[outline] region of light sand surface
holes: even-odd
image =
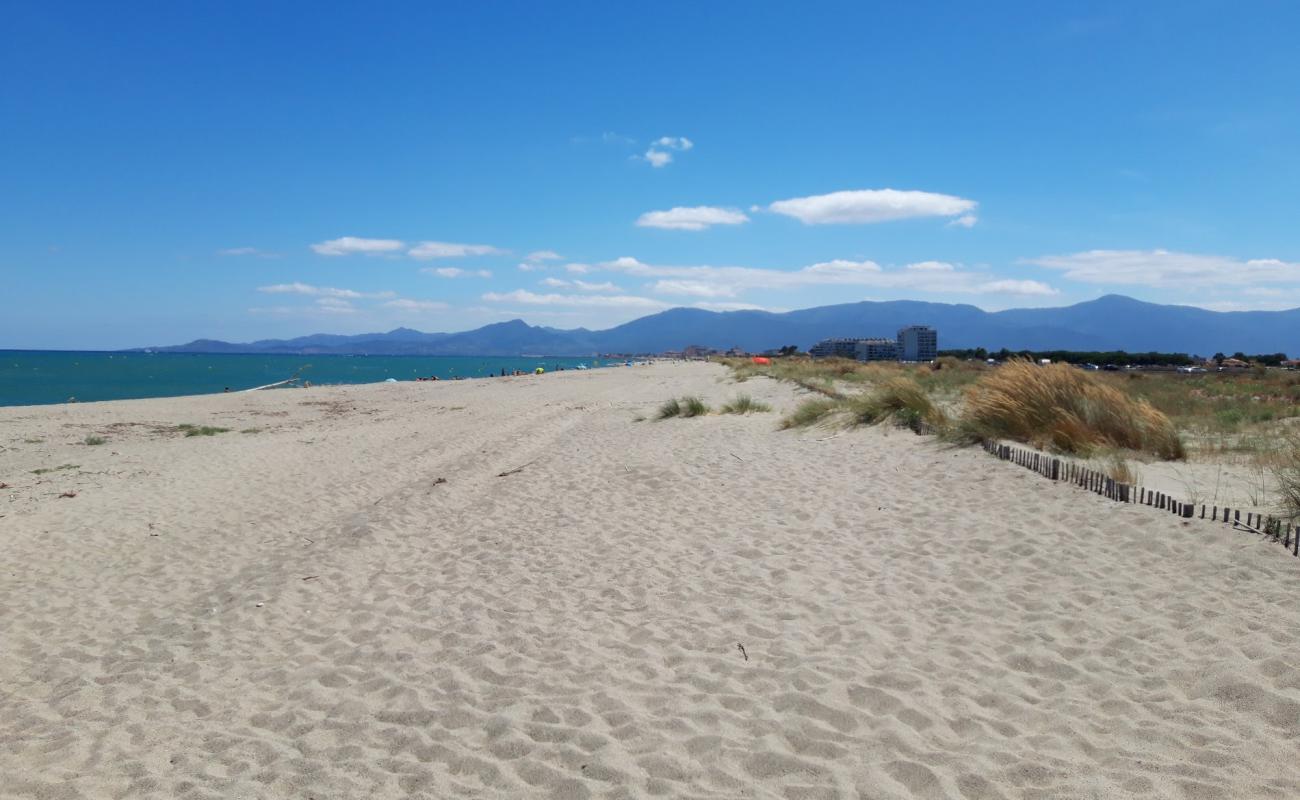
[[[496,380],[288,390],[209,397],[0,410],[0,609],[0,796],[67,798],[659,797],[774,798],[1300,798],[1300,561],[1249,534],[1104,500],[972,450],[952,450],[899,430],[777,432],[775,414],[634,422],[671,396],[697,392],[716,405],[741,390],[788,410],[800,399],[793,388],[759,379],[735,386],[716,365],[666,365]],[[233,432],[189,439],[169,429],[179,423],[222,425]],[[102,446],[76,444],[92,432],[110,439]],[[31,469],[79,465],[36,477]]]

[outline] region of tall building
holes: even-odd
[[[903,361],[920,362],[934,361],[937,356],[937,331],[929,326],[913,325],[899,329],[897,336],[898,359]]]

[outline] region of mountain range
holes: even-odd
[[[1154,304],[1118,295],[1111,295],[1065,307],[985,311],[970,305],[912,301],[858,302],[777,313],[753,310],[718,312],[692,308],[674,308],[600,331],[532,326],[518,319],[457,333],[426,333],[404,327],[381,333],[349,335],[318,334],[291,339],[234,343],[203,339],[182,345],[142,348],[159,352],[218,353],[416,355],[462,356],[587,355],[595,353],[657,353],[697,345],[726,349],[734,346],[753,352],[794,344],[802,350],[827,337],[892,337],[898,328],[914,323],[937,328],[940,349],[1110,350],[1180,352],[1203,355],[1240,351],[1249,353],[1300,352],[1300,308],[1282,311],[1216,312],[1194,307]]]

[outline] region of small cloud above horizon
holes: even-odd
[[[911,190],[903,191],[885,188],[873,190],[851,190],[775,201],[768,206],[769,211],[794,218],[807,225],[840,224],[871,224],[923,217],[958,217],[953,223],[962,227],[972,227],[976,221],[973,211],[978,205],[975,201],[951,195]]]
[[[673,161],[673,152],[683,152],[691,150],[694,146],[694,142],[685,137],[663,136],[653,142],[642,158],[656,168],[662,168]]]
[[[706,206],[695,207],[675,207],[668,210],[645,212],[635,222],[636,226],[672,230],[683,230],[696,231],[703,230],[715,225],[737,225],[749,222],[750,218],[738,209]]]
[[[374,239],[347,236],[310,245],[311,249],[318,254],[327,256],[370,255],[389,253],[402,249],[404,245],[403,241],[388,239]]]

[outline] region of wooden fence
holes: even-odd
[[[1075,462],[1002,443],[984,442],[984,449],[1002,460],[1010,461],[1055,481],[1065,481],[1114,501],[1148,506],[1187,519],[1197,518],[1229,525],[1234,529],[1247,531],[1268,537],[1280,543],[1294,555],[1300,557],[1300,528],[1282,520],[1248,511],[1243,515],[1242,510],[1202,504],[1183,503],[1168,495],[1118,481],[1098,471],[1086,468]]]

